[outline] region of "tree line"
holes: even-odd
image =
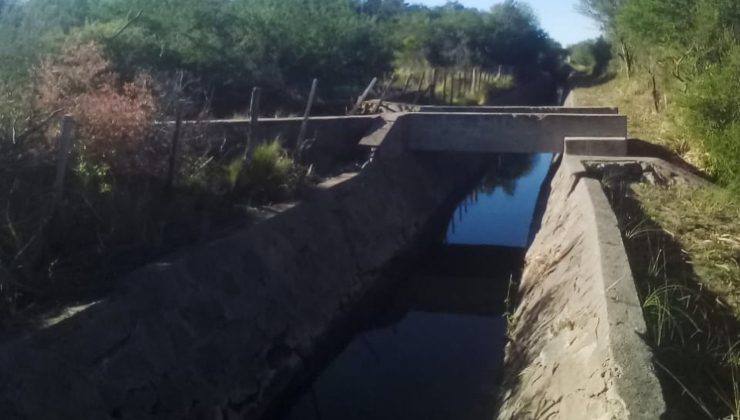
[[[494,6],[488,11],[466,8],[455,2],[432,8],[408,4],[401,0],[157,0],[1,0],[0,8],[0,85],[5,93],[33,83],[35,66],[46,56],[61,53],[66,46],[93,43],[100,46],[116,73],[128,82],[141,72],[150,75],[160,96],[176,81],[187,95],[199,103],[208,102],[219,112],[226,113],[245,106],[251,86],[260,85],[269,92],[268,96],[284,102],[301,99],[313,78],[321,79],[321,100],[345,100],[354,95],[373,77],[385,74],[400,66],[475,66],[483,68],[499,64],[516,66],[532,72],[557,70],[563,50],[541,29],[535,16],[525,4],[512,0]],[[17,106],[26,104],[16,99]]]

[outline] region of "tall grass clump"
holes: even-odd
[[[239,174],[236,180],[236,189],[249,195],[250,201],[258,203],[273,202],[285,199],[297,186],[300,176],[300,171],[298,166],[295,162],[282,147],[278,139],[274,139],[268,142],[257,145],[252,151],[249,158],[241,168],[232,167],[228,170],[233,176],[239,169]]]

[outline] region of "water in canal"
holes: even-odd
[[[393,419],[416,420],[489,420],[495,417],[498,389],[504,352],[506,327],[505,302],[511,278],[522,268],[524,249],[529,242],[531,224],[539,191],[550,165],[551,155],[511,155],[494,157],[492,168],[473,192],[462,201],[449,222],[445,240],[433,248],[413,272],[400,279],[358,323],[355,334],[348,344],[313,380],[280,417],[286,420],[378,420]]]

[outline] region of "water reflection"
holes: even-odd
[[[403,280],[377,300],[375,309],[360,319],[355,338],[324,370],[283,418],[291,420],[371,420],[394,419],[417,420],[449,419],[464,420],[490,420],[495,410],[505,338],[504,300],[511,275],[521,266],[524,251],[510,248],[439,246],[428,255],[416,273]]]
[[[448,226],[446,242],[450,244],[495,245],[518,247],[527,247],[530,235],[530,226],[540,189],[550,167],[552,158],[552,154],[538,154],[534,155],[501,155],[495,158],[494,164],[479,186],[460,204]]]

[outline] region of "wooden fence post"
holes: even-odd
[[[385,99],[389,89],[392,86],[396,79],[396,76],[397,75],[393,74],[390,80],[385,86],[378,101],[373,110],[373,113],[378,113],[382,104]]]
[[[450,103],[454,105],[455,101],[455,72],[453,71],[450,75]]]
[[[465,71],[458,72],[458,98],[463,98],[465,94],[465,73]]]
[[[402,95],[406,94],[410,85],[412,79],[413,73],[413,72],[408,75],[401,94]]]
[[[180,134],[183,116],[183,105],[181,101],[177,105],[175,125],[172,137],[168,171],[165,186],[165,191],[168,195],[172,193],[174,186],[177,157],[179,145]]]
[[[252,91],[250,102],[250,121],[249,132],[247,138],[247,143],[245,147],[243,158],[245,162],[248,160],[259,132],[259,118],[261,98],[261,87],[254,87]]]
[[[447,71],[443,69],[443,76],[442,74],[443,80],[442,100],[445,105],[447,102],[447,89],[448,85],[447,80]]]
[[[312,82],[311,88],[305,110],[303,118],[296,143],[296,147],[300,147],[302,142],[305,140],[306,131],[309,118],[317,90],[318,83],[318,79],[314,78]]]
[[[432,102],[436,99],[437,73],[437,68],[433,68],[432,71],[431,79],[431,83],[430,98]]]
[[[54,187],[53,207],[56,207],[56,205],[63,196],[64,186],[67,169],[67,165],[72,146],[72,137],[74,126],[74,121],[71,115],[63,115],[61,122],[61,131],[57,141],[58,151],[55,182]]]
[[[422,94],[422,87],[424,83],[426,75],[426,74],[425,70],[421,75],[419,81],[415,98],[413,102],[414,105],[417,104]]]
[[[375,86],[379,78],[374,77],[361,95],[357,100],[355,105],[350,112],[350,116],[356,114],[359,110],[362,104]]]

